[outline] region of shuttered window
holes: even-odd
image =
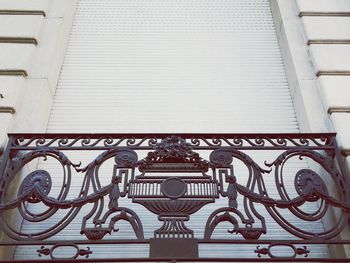
[[[74,21],[65,59],[55,97],[48,132],[249,132],[270,132],[294,132],[298,130],[294,112],[268,0],[221,0],[217,1],[195,0],[80,0]]]

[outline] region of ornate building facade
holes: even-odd
[[[344,176],[349,173],[350,155],[350,63],[347,57],[350,53],[350,5],[348,0],[243,0],[227,1],[85,0],[0,0],[0,139],[3,154],[6,158],[7,134],[32,134],[36,133],[77,134],[114,133],[116,139],[142,133],[148,136],[134,135],[136,140],[149,140],[152,133],[157,139],[144,148],[150,151],[162,147],[168,150],[175,145],[192,148],[179,159],[155,155],[172,172],[174,163],[198,164],[198,159],[193,159],[192,150],[209,162],[207,169],[195,167],[187,168],[192,172],[205,172],[209,169],[226,169],[229,164],[217,163],[215,153],[205,151],[196,141],[213,134],[211,148],[215,152],[215,136],[223,135],[224,139],[236,141],[232,134],[252,133],[271,134],[267,137],[237,138],[247,140],[254,139],[258,146],[261,139],[278,143],[279,134],[337,133],[336,140],[340,150],[337,160]],[[67,248],[78,250],[76,256],[117,257],[146,257],[149,249],[143,244],[130,245],[126,242],[119,253],[113,252],[110,243],[90,251],[68,243]],[[266,250],[253,249],[254,246],[226,247],[222,244],[211,247],[203,242],[199,248],[200,257],[217,257],[220,253],[230,259],[232,251],[273,256],[270,247]],[[37,169],[59,171],[55,164],[42,160],[27,167],[13,191],[24,194],[25,183],[30,181],[26,175]],[[121,169],[138,169],[142,172],[157,173],[159,168],[143,166],[143,161],[150,162],[145,154],[138,153],[141,161],[130,166],[118,160],[117,151],[114,176]],[[83,217],[78,217],[77,223],[73,220],[66,231],[59,235],[59,240],[78,239],[83,234],[90,236],[89,227],[77,231]],[[310,257],[322,258],[337,255],[347,257],[346,245],[336,249],[314,245],[314,253]],[[33,246],[23,246],[3,253],[4,257],[13,257],[19,260],[37,256]],[[338,212],[308,227],[305,231],[327,232]],[[140,217],[145,224],[142,235],[152,236],[154,228],[151,222],[157,220],[143,209]],[[206,236],[207,231],[195,226],[204,224],[209,216],[206,209],[201,209],[191,228]],[[220,200],[228,196],[230,209],[237,209],[232,200],[237,198],[222,190],[212,210],[219,209],[228,200]],[[293,260],[298,255],[308,255],[307,249],[284,243],[280,253],[291,250]],[[257,164],[274,159],[279,154],[252,153]],[[26,233],[35,233],[35,227],[22,221],[18,215],[11,215],[19,221],[15,224]],[[42,247],[38,255],[61,258],[65,250],[53,252],[52,248]],[[91,154],[67,154],[89,167]],[[299,175],[299,181],[306,176],[318,179],[318,175],[304,175],[295,170],[296,162],[292,162],[286,173]],[[132,229],[120,230],[121,239],[128,239],[130,232],[135,232],[138,238],[136,219]],[[101,176],[101,185],[108,185],[112,179],[106,167]],[[233,164],[236,181],[247,180],[238,176],[245,168]],[[184,178],[172,183],[190,187],[193,178]],[[229,177],[231,170],[226,170],[226,181],[218,188],[233,187]],[[286,240],[291,238],[281,230],[274,230],[271,234]],[[60,193],[50,175],[41,175],[41,179],[52,180],[52,193]],[[218,230],[217,237],[221,238],[229,226],[224,225]],[[294,189],[294,175],[286,184],[286,189]],[[72,180],[71,189],[78,189],[83,182]],[[308,200],[319,208],[323,206],[311,195]],[[312,163],[304,161],[297,169],[313,167]],[[166,182],[161,193],[171,199],[177,199],[166,191]],[[41,223],[42,228],[53,228],[51,220]],[[338,146],[327,141],[319,150]],[[141,150],[131,143],[122,146],[136,151]],[[340,190],[336,187],[327,190],[332,197]],[[131,209],[138,206],[126,200],[124,206]],[[202,134],[187,144],[192,137],[187,134]],[[309,137],[298,138],[293,135],[291,140],[309,140]],[[266,179],[267,190],[275,183]],[[245,233],[234,225],[234,233]],[[31,205],[35,207],[36,197],[31,197]],[[75,190],[69,198],[75,198],[79,190]],[[286,219],[293,223],[295,218],[291,215]],[[316,147],[321,139],[315,135]],[[223,149],[231,145],[221,142]],[[208,197],[210,192],[205,192],[201,198]],[[241,189],[240,195],[249,194]],[[297,187],[298,195],[304,191]],[[135,192],[131,199],[139,198]],[[33,208],[30,213],[39,212]]]

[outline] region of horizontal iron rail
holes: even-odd
[[[223,244],[230,245],[243,244],[247,245],[280,244],[305,245],[305,244],[314,245],[350,245],[350,239],[338,240],[302,240],[284,239],[278,240],[274,239],[254,240],[238,240],[216,239],[207,240],[203,239],[198,239],[198,244]],[[79,240],[70,240],[64,241],[60,240],[40,241],[16,241],[0,242],[0,246],[25,246],[48,245],[55,245],[59,243],[64,244],[89,245],[93,245],[126,244],[150,244],[150,239],[137,240],[121,239],[112,239],[96,241],[77,239]]]
[[[82,136],[88,136],[95,139],[102,137],[114,137],[112,138],[132,137],[140,139],[145,137],[150,136],[162,139],[174,135],[183,138],[201,137],[206,138],[220,137],[224,138],[231,139],[244,136],[248,138],[253,138],[265,136],[271,138],[285,138],[283,137],[300,138],[304,137],[311,138],[323,138],[326,136],[332,137],[336,136],[336,133],[9,133],[8,136],[15,137],[22,137],[26,139],[36,137],[42,137],[51,139],[59,137],[66,137],[72,139]]]
[[[350,262],[350,258],[333,259],[321,258],[267,258],[121,258],[93,258],[89,259],[59,259],[37,260],[16,260],[10,261],[6,260],[4,261],[0,261],[2,263],[12,263],[35,262],[47,263],[58,262],[112,262],[167,262],[171,263],[190,262],[244,262],[306,262],[333,262],[331,263],[340,262]]]
[[[106,150],[115,148],[117,146],[140,150],[147,150],[152,149],[152,145],[143,145],[142,140],[163,139],[173,136],[175,136],[190,140],[205,140],[201,143],[190,143],[194,150],[202,150],[217,149],[223,147],[229,147],[242,150],[277,150],[306,148],[312,150],[330,150],[336,148],[335,137],[337,133],[268,133],[264,134],[252,133],[207,133],[201,134],[193,133],[156,133],[152,134],[144,133],[126,134],[122,133],[118,134],[106,134],[96,133],[76,134],[66,133],[56,134],[52,133],[46,134],[39,133],[23,134],[14,133],[7,135],[13,140],[10,146],[12,150],[34,150],[42,146],[62,150]],[[109,143],[102,140],[119,139],[120,141],[116,143],[115,142]],[[141,142],[137,143],[129,142],[130,139],[135,140],[141,139]],[[62,142],[62,140],[74,140],[69,142]],[[91,140],[97,140],[97,142],[88,142]],[[84,145],[79,145],[79,141]],[[122,141],[124,144],[119,145]],[[52,140],[47,142],[44,140]],[[234,140],[229,142],[226,140]],[[303,140],[310,140],[310,142]],[[25,142],[21,141],[29,140]],[[87,144],[85,140],[88,140]]]
[[[310,150],[329,150],[334,149],[334,146],[299,146],[301,147],[295,146],[253,146],[255,147],[249,146],[228,146],[225,148],[232,148],[242,150],[283,150],[292,148],[295,149],[304,149],[306,148]],[[57,146],[51,146],[48,148],[63,150],[73,150],[78,151],[78,150],[82,151],[93,150],[101,150],[99,151],[113,149],[116,147],[110,147],[106,146],[100,147],[79,147],[71,146],[67,147]],[[194,146],[193,149],[198,150],[210,150],[223,148],[223,146],[214,146],[208,147],[202,146]],[[35,150],[39,148],[37,147],[17,147],[15,146],[10,149],[15,150]],[[128,149],[137,150],[149,150],[153,148],[151,146],[147,147],[139,147],[127,146]]]

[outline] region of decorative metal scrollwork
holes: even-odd
[[[56,260],[60,259],[67,260],[71,259],[72,260],[77,258],[80,256],[87,258],[93,253],[90,249],[90,246],[85,249],[80,249],[78,245],[70,243],[63,243],[61,244],[56,244],[54,245],[50,248],[44,247],[46,246],[41,246],[41,248],[37,250],[38,254],[39,257],[46,256],[50,256],[50,258]],[[63,247],[69,247],[73,248],[74,254],[73,252],[71,256],[58,257],[54,255],[55,251]],[[64,253],[67,254],[67,252]]]
[[[43,170],[36,170],[28,175],[23,181],[20,186],[18,193],[18,197],[29,192],[33,193],[33,195],[26,199],[30,203],[37,203],[41,201],[35,194],[33,190],[37,190],[41,192],[45,195],[48,195],[51,189],[52,184],[50,175],[47,171]]]
[[[303,169],[299,170],[295,177],[295,185],[297,193],[301,196],[305,197],[305,200],[309,202],[314,202],[319,200],[321,198],[316,194],[319,193],[323,193],[326,195],[328,195],[327,187],[323,181],[320,176],[313,171],[309,169]]]
[[[347,225],[350,209],[350,189],[348,179],[338,160],[339,156],[334,134],[274,134],[228,134],[130,135],[53,135],[32,135],[20,134],[11,136],[0,167],[0,221],[5,235],[19,245],[34,243],[43,245],[37,251],[40,257],[47,256],[55,260],[67,260],[56,255],[64,248],[72,250],[70,260],[93,256],[90,248],[79,249],[79,240],[61,242],[57,238],[73,221],[80,224],[81,243],[99,246],[107,241],[111,244],[135,243],[150,244],[151,255],[157,255],[160,250],[151,244],[176,244],[181,240],[197,251],[191,255],[198,255],[198,243],[258,244],[257,250],[252,250],[252,258],[266,256],[275,259],[292,259],[312,256],[312,244],[341,244],[338,238]],[[272,219],[281,230],[294,238],[286,241],[269,239],[270,230],[268,224]],[[99,150],[99,156],[84,165],[74,163],[76,156],[70,152],[86,153]],[[17,211],[25,225],[43,224],[39,228],[30,231],[11,222],[8,215]],[[158,219],[154,226],[152,235],[142,226],[145,212],[149,216],[155,215]],[[303,224],[319,223],[330,214],[335,218],[324,227],[304,229]],[[272,160],[253,159],[254,153],[261,150],[276,152]],[[190,222],[199,212],[206,220],[202,223],[203,235]],[[130,227],[129,240],[119,239],[119,235],[126,226]],[[289,256],[280,256],[272,251],[279,248],[291,250]],[[186,254],[186,248],[176,248],[179,258]],[[285,172],[291,163],[293,172]],[[302,166],[295,166],[296,161],[302,162]],[[137,210],[142,207],[143,215]],[[14,195],[13,189],[18,189]]]
[[[292,259],[297,257],[297,255],[304,255],[304,257],[308,257],[308,256],[310,252],[307,248],[306,246],[299,247],[295,247],[294,245],[286,243],[287,244],[280,244],[276,243],[278,244],[271,244],[267,247],[260,248],[260,246],[257,246],[257,248],[255,251],[255,253],[257,253],[259,258],[263,256],[260,255],[267,255],[271,258],[275,258]],[[291,255],[287,256],[275,256],[271,250],[275,247],[287,247],[291,248],[292,252]]]
[[[115,156],[115,163],[120,167],[124,167],[131,168],[136,166],[138,159],[137,153],[136,152],[131,150],[126,149],[124,150],[119,150],[117,154]]]

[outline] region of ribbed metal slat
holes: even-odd
[[[204,1],[181,1],[135,0],[131,1],[99,0],[81,0],[77,10],[48,128],[48,132],[204,132],[246,132],[255,131],[258,126],[260,132],[296,132],[297,126],[268,0]]]
[[[284,69],[270,7],[269,0],[80,0],[75,17],[47,131],[52,132],[100,132],[104,133],[143,132],[198,132],[202,133],[221,132],[233,133],[246,132],[298,132],[298,127]],[[143,246],[116,248],[106,246],[94,249],[94,256],[124,256],[128,257],[147,256],[148,250]],[[210,250],[204,246],[200,253],[204,256],[222,256],[233,257],[232,253],[250,254],[256,247],[248,246],[236,248],[210,245]],[[148,238],[155,228],[156,217],[151,215],[144,209],[141,215]],[[71,223],[69,230],[60,234],[59,239],[79,238],[80,218]],[[207,214],[201,213],[190,226],[201,235]],[[268,221],[271,237],[280,238],[289,237],[274,223]],[[18,248],[16,258],[24,258],[32,248]],[[116,234],[121,238],[128,238],[129,232],[122,230]],[[29,231],[39,227],[24,223],[23,228]],[[323,248],[318,248],[320,258],[328,252]],[[105,182],[110,182],[110,171],[106,171]],[[265,154],[260,161],[274,158]],[[221,233],[225,234],[229,226],[224,226]],[[225,200],[211,206],[225,205]],[[79,188],[81,180],[74,187]],[[127,203],[131,208],[137,205]]]

